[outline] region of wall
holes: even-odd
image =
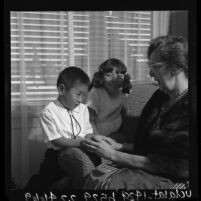
[[[170,24],[169,33],[173,35],[180,35],[186,38],[187,41],[188,39],[188,11],[172,11],[171,14],[170,20]]]
[[[42,110],[44,106],[38,105],[19,105],[15,107],[12,107],[11,130],[11,169],[11,175],[16,185],[20,188],[24,187],[32,175],[36,173],[39,169],[41,163],[43,159],[46,147],[42,141],[39,137],[41,135],[41,131],[39,123],[39,115]],[[24,107],[28,114],[22,119],[22,111]]]

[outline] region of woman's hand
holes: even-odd
[[[81,146],[89,151],[97,154],[101,157],[111,160],[113,159],[115,152],[115,151],[109,143],[102,139],[101,140],[99,137],[97,141],[89,139],[84,139],[81,144],[83,145]]]
[[[88,137],[86,138],[92,140],[96,142],[102,141],[103,140],[109,144],[113,149],[117,150],[121,150],[123,146],[123,144],[117,142],[111,138],[106,136],[98,135],[93,135],[93,134]]]
[[[123,144],[117,142],[111,138],[110,137],[106,137],[102,139],[104,140],[108,143],[109,143],[112,148],[116,150],[121,150],[123,148]]]
[[[90,135],[90,138],[86,138],[92,140],[96,142],[103,141],[101,140],[106,140],[107,137],[106,136],[98,135]],[[87,134],[87,136],[88,136],[88,135]]]

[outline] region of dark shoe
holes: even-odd
[[[64,177],[56,182],[53,183],[49,188],[49,190],[58,191],[62,191],[71,189],[71,182],[70,177],[69,179],[66,175],[66,177]]]

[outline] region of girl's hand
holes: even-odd
[[[113,159],[115,152],[115,151],[110,144],[103,140],[99,139],[98,140],[98,141],[91,140],[87,139],[84,139],[82,142],[82,146],[89,151],[97,154],[101,157],[111,160]]]

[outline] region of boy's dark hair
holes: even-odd
[[[167,66],[172,74],[174,75],[178,70],[183,70],[186,75],[188,78],[188,44],[186,40],[181,36],[169,35],[165,36],[160,36],[152,40],[148,49],[147,55],[149,60],[151,55],[155,50],[158,50],[159,52],[160,57],[161,61],[167,64]]]
[[[125,64],[120,60],[115,58],[111,58],[103,62],[99,67],[99,71],[94,74],[92,81],[90,85],[89,90],[90,90],[94,87],[96,88],[103,87],[104,83],[104,73],[112,72],[115,69],[113,68],[117,68],[119,71],[124,73],[125,74],[124,79],[122,90],[123,93],[125,94],[125,93],[129,94],[132,87],[130,80],[130,76],[131,75],[127,74],[127,68]]]
[[[73,87],[73,86],[76,81],[80,81],[83,84],[85,84],[89,86],[90,82],[89,76],[80,68],[74,66],[70,66],[61,71],[57,79],[57,87],[62,84],[64,85],[66,90],[68,90]]]

